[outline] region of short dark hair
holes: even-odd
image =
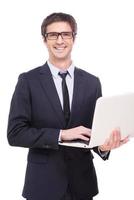
[[[55,22],[65,22],[69,23],[69,24],[71,28],[73,33],[74,32],[76,35],[77,31],[77,25],[76,21],[72,15],[60,12],[58,13],[53,13],[47,16],[43,21],[41,27],[41,33],[44,38],[45,38],[45,37],[47,26]]]

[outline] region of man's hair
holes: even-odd
[[[73,16],[72,16],[69,14],[64,13],[60,12],[58,13],[53,13],[46,17],[43,21],[41,27],[41,33],[44,38],[45,38],[45,37],[47,26],[55,22],[67,22],[70,26],[72,30],[72,32],[77,33],[77,25],[76,21]]]

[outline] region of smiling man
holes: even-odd
[[[23,193],[23,197],[29,200],[92,200],[94,196],[98,193],[97,179],[93,162],[93,156],[90,149],[86,150],[81,148],[65,147],[59,144],[64,141],[70,141],[80,139],[89,142],[95,105],[96,101],[101,95],[101,85],[99,79],[85,71],[76,67],[73,63],[71,57],[71,52],[76,38],[77,30],[77,25],[75,20],[71,15],[63,13],[53,13],[45,18],[41,27],[41,31],[44,43],[48,49],[49,57],[47,61],[44,65],[27,72],[20,75],[15,91],[13,95],[9,117],[8,130],[8,140],[11,145],[29,148],[27,169]],[[109,151],[127,142],[127,137],[121,142],[120,132],[116,130],[111,133],[110,138],[101,146],[93,148],[94,151],[101,156],[104,160],[108,159]]]
[[[57,23],[53,23],[47,26],[47,31],[45,34],[45,39],[46,45],[48,49],[49,54],[49,58],[53,65],[54,64],[59,64],[59,62],[60,62],[64,63],[65,66],[69,66],[71,63],[71,53],[74,41],[73,38],[74,38],[76,33],[72,32],[72,30],[69,24],[65,22],[55,22]],[[62,32],[57,32],[60,30]]]

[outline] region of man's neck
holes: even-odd
[[[54,61],[50,59],[49,58],[49,62],[56,67],[61,70],[65,70],[68,69],[72,62],[72,60],[64,61]]]

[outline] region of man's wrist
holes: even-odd
[[[101,145],[100,147],[99,145],[98,150],[102,157],[103,155],[104,157],[108,155],[109,151],[105,150]]]
[[[99,146],[98,145],[98,149],[102,152],[107,152],[107,151],[104,147],[103,145]]]
[[[61,143],[64,141],[64,137],[65,133],[64,135],[65,130],[60,130],[59,137],[58,141]]]
[[[60,130],[59,135],[58,142],[62,143],[60,142],[62,142],[61,135],[62,130]]]

